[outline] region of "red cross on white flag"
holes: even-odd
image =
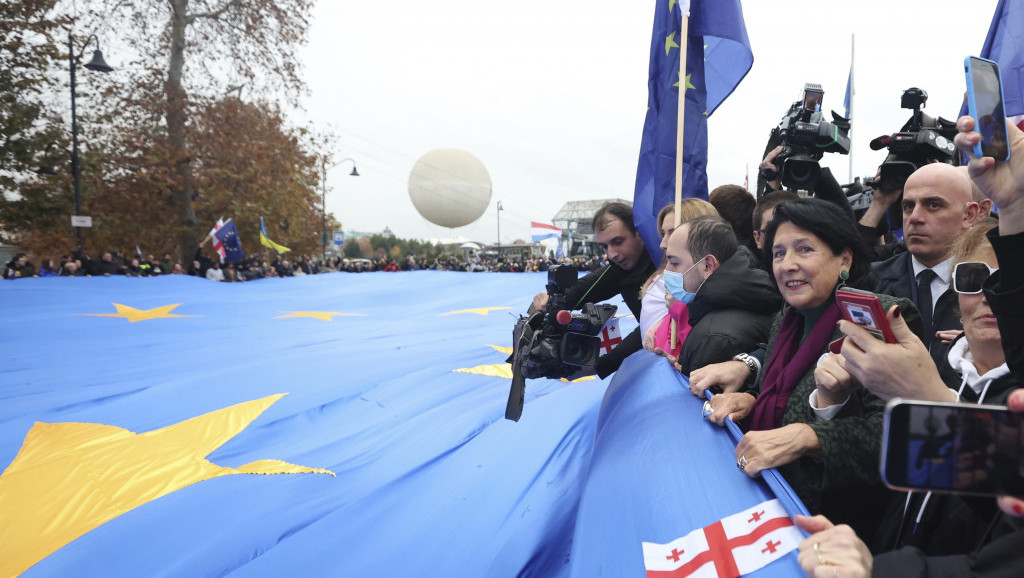
[[[604,355],[610,352],[612,348],[619,344],[622,340],[619,329],[619,320],[613,317],[602,329],[600,335],[601,342],[599,355]]]
[[[693,576],[716,578],[735,578],[755,571],[795,550],[804,538],[778,500],[772,499],[694,531],[667,544],[642,543],[647,578],[675,578]]]

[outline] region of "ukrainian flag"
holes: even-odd
[[[273,250],[280,254],[291,251],[289,248],[274,242],[267,237],[263,216],[260,219],[260,244]]]

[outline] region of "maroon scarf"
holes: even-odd
[[[801,345],[800,339],[804,321],[803,316],[791,307],[785,313],[777,335],[762,383],[761,390],[746,424],[748,431],[767,430],[780,427],[786,405],[793,391],[805,375],[816,363],[828,344],[841,316],[838,306],[832,301],[825,309]]]

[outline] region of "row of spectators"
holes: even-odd
[[[63,256],[58,264],[46,258],[37,269],[24,253],[16,254],[4,267],[4,279],[14,279],[31,277],[84,276],[106,276],[117,275],[144,277],[173,274],[197,276],[216,281],[239,282],[266,278],[299,276],[333,272],[345,272],[356,273],[382,271],[387,272],[429,270],[478,272],[529,272],[546,271],[555,264],[572,264],[582,270],[593,271],[606,263],[603,257],[587,256],[557,260],[547,257],[524,260],[486,257],[471,254],[465,262],[454,256],[439,257],[429,264],[424,259],[411,256],[397,261],[381,257],[374,260],[333,257],[325,261],[308,257],[298,257],[293,261],[286,259],[266,260],[254,255],[238,263],[222,263],[197,251],[191,266],[186,269],[168,254],[158,261],[152,253],[145,257],[126,258],[117,252],[106,252],[98,259],[91,259],[87,253],[75,251]]]

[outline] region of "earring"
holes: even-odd
[[[849,278],[849,272],[846,270],[841,270],[839,277],[841,281],[845,283]]]

